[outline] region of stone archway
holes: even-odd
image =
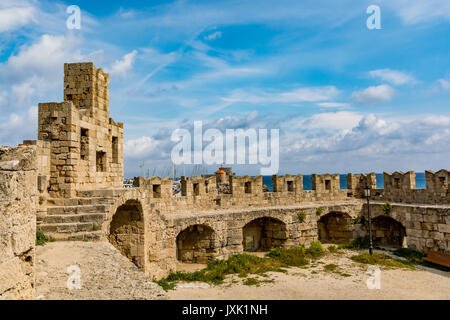
[[[108,241],[130,260],[135,256],[138,260],[139,264],[143,269],[145,260],[144,257],[145,248],[143,211],[140,202],[136,200],[127,200],[126,202],[118,207],[111,220],[108,237]]]
[[[353,237],[353,229],[352,218],[347,213],[337,212],[330,212],[319,219],[317,223],[318,231],[318,236],[319,240],[323,242],[336,243],[346,243],[350,242]]]
[[[248,223],[243,228],[243,245],[244,251],[266,251],[276,247],[280,247],[284,245],[288,238],[288,234],[286,224],[280,220],[268,217],[264,217],[255,219]]]
[[[406,236],[406,229],[401,223],[394,219],[388,216],[381,215],[372,219],[373,240],[379,245],[382,245],[398,247],[402,246],[404,237]]]
[[[190,226],[179,233],[176,239],[177,251],[177,258],[180,262],[187,263],[207,263],[213,260],[216,252],[215,247],[215,233],[213,229],[206,225],[202,224],[198,224]]]

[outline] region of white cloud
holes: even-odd
[[[4,90],[2,91],[0,91],[0,108],[5,104],[6,104],[7,99],[8,95],[8,92]]]
[[[336,87],[332,86],[327,86],[323,87],[317,87],[301,88],[290,92],[280,93],[280,100],[283,102],[292,102],[305,101],[310,102],[319,101],[323,101],[331,99],[337,96],[339,92]]]
[[[25,113],[11,113],[8,118],[0,122],[0,138],[1,144],[6,145],[16,145],[26,139],[36,139],[37,132],[38,110],[37,106],[33,106],[28,109]]]
[[[414,83],[415,81],[414,77],[406,73],[400,71],[388,69],[376,69],[378,70],[373,70],[369,72],[369,75],[374,78],[378,78],[384,81],[386,81],[392,84],[396,85],[400,85],[410,83]]]
[[[348,103],[332,102],[321,102],[316,104],[321,107],[332,108],[349,108],[352,106]]]
[[[244,102],[256,104],[261,103],[288,103],[309,102],[326,101],[334,98],[339,94],[339,90],[334,86],[326,86],[322,87],[307,87],[285,92],[277,92],[259,91],[251,93],[244,92],[241,90],[234,91],[231,96],[221,98],[223,101],[232,103],[239,102]]]
[[[119,10],[118,14],[120,17],[128,19],[128,18],[132,18],[134,17],[136,13],[135,10],[127,10],[121,7]]]
[[[441,86],[444,90],[450,90],[450,81],[444,80],[446,79],[440,79],[438,80]]]
[[[18,54],[13,56],[10,56],[6,64],[1,66],[9,81],[16,82],[25,80],[32,76],[43,77],[47,77],[51,76],[53,81],[55,80],[54,76],[61,74],[64,62],[72,62],[81,60],[83,57],[79,51],[80,40],[74,37],[54,36],[46,34],[40,37],[38,41],[28,46],[22,46]]]
[[[19,106],[28,105],[30,102],[32,97],[36,90],[35,90],[34,86],[38,84],[40,81],[34,77],[33,77],[21,83],[14,85],[11,87],[13,95],[15,99],[14,103],[12,104],[15,106]]]
[[[137,52],[138,51],[134,50],[133,51],[129,53],[124,55],[122,59],[114,62],[111,68],[110,74],[113,75],[122,76],[126,75],[126,73],[130,71],[136,58]]]
[[[357,125],[362,118],[362,115],[352,112],[340,111],[342,112],[333,112],[321,113],[313,115],[309,118],[299,124],[299,127],[316,128],[325,129],[327,130],[332,129],[336,129],[341,130],[350,129]]]
[[[49,97],[60,97],[63,83],[63,67],[65,63],[84,61],[95,61],[102,52],[95,52],[84,55],[80,52],[81,40],[74,36],[55,36],[46,34],[41,36],[38,40],[30,45],[25,45],[20,47],[18,53],[9,57],[7,61],[0,65],[0,81],[9,94],[8,100],[11,107],[20,108],[28,108],[30,104],[34,104],[38,102],[36,98],[49,99]]]
[[[35,18],[36,10],[35,8],[30,6],[31,7],[14,7],[2,9],[0,11],[0,32],[6,32],[11,31],[26,25],[32,22],[36,22]]]
[[[441,18],[446,20],[450,19],[450,2],[447,0],[425,0],[427,1],[419,0],[397,0],[395,1],[387,1],[385,5],[392,7],[406,24],[415,24],[435,20]]]
[[[378,86],[372,86],[360,91],[354,92],[352,94],[352,99],[359,103],[364,104],[370,104],[380,102],[384,102],[392,100],[392,99],[395,94],[395,90],[388,85],[383,84]]]
[[[279,140],[283,142],[280,153],[282,163],[291,162],[296,166],[306,167],[313,172],[322,168],[335,171],[344,170],[348,172],[357,168],[364,168],[361,170],[391,170],[414,169],[417,164],[427,169],[445,166],[446,148],[450,147],[450,117],[440,116],[427,116],[421,115],[409,120],[399,119],[384,119],[372,114],[361,116],[358,122],[358,114],[342,116],[343,118],[354,119],[341,128],[335,127],[330,129],[330,125],[333,125],[333,116],[338,122],[340,116],[322,114],[313,116],[309,119],[305,119],[304,122],[316,123],[316,129],[308,126],[302,128],[301,121],[296,130],[289,131]],[[293,119],[289,124],[298,122],[298,119]],[[326,119],[322,122],[320,118]]]
[[[210,34],[204,37],[205,40],[214,40],[220,38],[222,36],[222,32],[221,31],[217,31],[215,32]]]
[[[138,138],[126,140],[124,143],[124,153],[126,157],[133,158],[138,158],[136,159],[144,158],[150,155],[155,151],[159,144],[157,140],[151,137],[143,136]]]
[[[372,114],[362,114],[355,112],[342,111],[315,114],[308,117],[281,118],[277,119],[262,116],[255,112],[240,116],[230,116],[204,121],[203,132],[209,128],[215,128],[224,133],[226,129],[246,128],[280,128],[280,160],[284,171],[288,170],[292,173],[320,172],[320,168],[337,172],[344,169],[343,173],[358,168],[362,170],[375,170],[375,166],[381,170],[402,169],[413,169],[419,158],[425,168],[431,169],[445,164],[446,156],[438,157],[450,148],[450,117],[435,115],[420,115],[406,120],[402,118],[385,118]],[[127,140],[124,145],[124,155],[131,167],[126,168],[127,173],[139,173],[138,165],[143,160],[155,167],[167,167],[171,151],[175,143],[170,141],[171,132],[176,128],[184,128],[192,132],[192,122],[177,122],[167,126],[154,134]],[[244,166],[242,170],[249,170],[248,166]]]

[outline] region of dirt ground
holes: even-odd
[[[260,300],[265,299],[282,300],[319,299],[323,300],[342,299],[348,300],[369,299],[378,300],[401,299],[450,299],[450,272],[446,272],[424,267],[416,270],[402,269],[392,269],[381,267],[380,289],[368,289],[367,280],[374,275],[368,272],[368,266],[354,262],[350,258],[356,252],[349,250],[342,250],[341,253],[328,254],[311,265],[304,268],[289,268],[287,273],[271,272],[268,277],[249,276],[266,282],[260,283],[258,287],[243,284],[244,280],[235,275],[228,278],[225,284],[216,286],[203,283],[184,283],[178,284],[175,290],[168,291],[169,299],[210,299],[214,300],[241,299]],[[323,267],[329,264],[334,264],[338,266],[334,271],[326,271]],[[180,265],[180,269],[185,269],[186,265]],[[190,272],[194,269],[191,265]]]
[[[257,285],[243,285],[244,280],[236,275],[228,277],[225,284],[214,286],[203,283],[179,283],[175,289],[165,292],[160,287],[139,271],[108,242],[56,242],[37,247],[36,299],[183,299],[187,300],[204,299],[220,300],[229,299],[248,299],[252,300],[269,299],[295,300],[300,299],[420,299],[450,299],[450,273],[428,268],[417,270],[381,268],[381,289],[368,289],[366,282],[371,275],[367,273],[367,266],[354,262],[349,258],[357,253],[350,250],[342,250],[338,253],[329,254],[304,268],[288,268],[287,273],[275,272],[268,273],[266,277],[250,275],[250,277],[265,281]],[[81,289],[68,290],[66,281],[72,274],[66,270],[71,265],[79,266],[81,274]],[[200,269],[205,266],[180,264],[178,270],[193,271]],[[334,270],[326,271],[324,267],[331,264],[338,265]]]

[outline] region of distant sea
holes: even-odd
[[[426,187],[425,172],[416,172],[416,189],[425,189]],[[312,184],[311,175],[303,175],[303,190],[312,190]],[[272,180],[272,176],[263,176],[263,182],[268,188],[271,193],[273,190]],[[340,189],[347,189],[347,174],[340,174]],[[377,188],[384,188],[384,181],[382,173],[377,173],[376,176]]]

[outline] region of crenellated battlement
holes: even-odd
[[[181,196],[187,196],[199,198],[200,197],[209,198],[217,196],[218,191],[216,186],[217,182],[215,177],[204,178],[200,176],[197,176],[190,178],[183,176],[180,181],[181,185]]]
[[[287,192],[293,192],[294,194],[298,194],[302,192],[303,190],[303,176],[299,174],[295,176],[292,176],[288,174],[288,175],[283,176],[273,175],[272,178],[273,188],[273,192],[282,192],[280,193]]]
[[[146,190],[149,198],[158,199],[166,199],[172,197],[172,181],[167,177],[163,178],[154,176],[149,178],[137,177],[134,180],[134,185],[139,188]]]
[[[135,187],[150,188],[149,183],[139,181],[158,181],[154,183],[163,185],[161,198],[170,199],[177,197],[177,205],[183,204],[184,208],[201,208],[205,209],[237,207],[279,205],[289,205],[301,203],[311,203],[323,201],[337,201],[357,199],[365,199],[364,189],[367,185],[372,189],[371,196],[372,200],[406,203],[431,204],[450,204],[448,179],[450,172],[446,170],[441,170],[437,172],[426,171],[426,189],[416,189],[415,176],[415,171],[403,172],[397,171],[392,173],[384,171],[384,188],[377,188],[376,173],[364,174],[356,174],[348,173],[347,178],[347,189],[340,189],[340,174],[315,174],[311,175],[312,185],[311,190],[303,190],[303,174],[279,176],[272,175],[273,191],[270,192],[264,188],[262,176],[257,177],[229,175],[225,181],[219,180],[217,176],[205,178],[200,176],[192,177],[182,177],[180,182],[181,186],[181,195],[175,196],[172,191],[170,179],[155,177],[145,179],[141,177],[135,178]]]
[[[261,194],[263,192],[262,185],[262,176],[260,175],[255,177],[251,177],[247,175],[245,176],[230,176],[229,181],[232,196],[238,196],[236,197],[243,196],[252,196]]]
[[[364,196],[364,190],[366,186],[368,186],[372,189],[376,189],[376,174],[372,172],[372,173],[366,175],[366,174],[356,174],[349,173],[347,176],[347,187],[349,191],[349,195],[352,196],[359,198],[363,198]]]

